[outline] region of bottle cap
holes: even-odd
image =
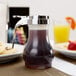
[[[49,24],[49,16],[41,15],[37,15],[33,16],[29,16],[28,24],[30,25],[35,24]]]

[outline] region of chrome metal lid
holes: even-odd
[[[28,24],[30,25],[35,24],[49,24],[49,16],[41,15],[37,15],[33,16],[29,16]]]

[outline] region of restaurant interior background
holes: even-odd
[[[63,19],[67,16],[70,16],[75,18],[76,20],[75,16],[76,18],[76,8],[75,10],[76,4],[76,0],[0,0],[0,3],[3,3],[8,5],[8,7],[30,7],[30,15],[43,14],[51,16],[50,17],[50,21],[52,17],[53,20],[59,20]],[[50,35],[49,35],[52,40],[53,38],[53,33],[52,31],[51,33],[52,29],[53,26],[51,22],[49,30],[50,31]],[[71,32],[73,33],[75,32]],[[73,35],[75,34],[71,34]],[[70,36],[72,37],[74,36]]]

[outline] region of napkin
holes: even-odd
[[[76,65],[66,61],[61,59],[57,57],[54,57],[54,59],[52,63],[52,67],[53,67],[67,74],[74,76],[76,76]]]

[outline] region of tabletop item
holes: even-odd
[[[51,46],[50,43],[48,36],[48,28],[49,20],[49,16],[39,15],[37,16],[30,16],[28,21],[29,25],[29,36],[28,41],[24,50],[23,56],[25,63],[26,67],[34,69],[42,69],[51,67],[51,65],[53,57],[53,51]]]
[[[14,49],[15,49],[15,52],[12,52],[12,50],[10,50],[11,52],[4,52],[5,53],[0,55],[0,63],[4,63],[9,61],[20,56],[23,54],[23,49],[24,49],[24,46],[18,44],[15,44]],[[5,45],[6,48],[8,46],[8,47],[11,47],[12,45],[11,43],[5,43],[4,45]],[[12,52],[12,53],[11,52]],[[6,53],[6,54],[5,54]]]
[[[75,30],[76,26],[75,19],[71,17],[66,17],[66,21],[69,23],[72,30]]]
[[[69,41],[68,50],[71,50],[76,51],[76,41]]]
[[[66,43],[60,43],[56,44],[53,46],[53,50],[57,51],[62,54],[66,56],[71,58],[76,59],[76,50],[68,50],[69,42],[64,42]]]
[[[71,28],[70,33],[70,40],[75,41],[76,39],[76,34],[75,36],[76,32],[76,19],[72,17],[67,16],[66,19],[66,20],[70,25]]]
[[[59,43],[66,42],[69,40],[70,30],[70,25],[65,21],[55,21],[54,28],[54,39],[55,43]]]

